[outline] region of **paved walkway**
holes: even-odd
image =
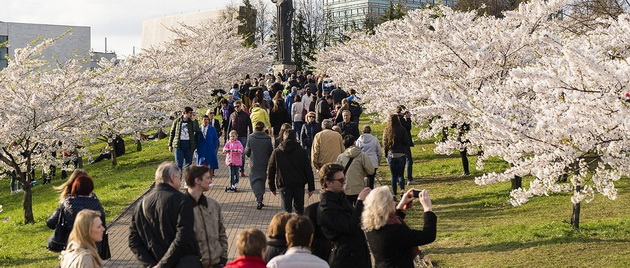
[[[264,196],[264,203],[266,206],[261,210],[257,210],[254,196],[250,186],[248,177],[240,178],[239,187],[239,192],[236,193],[223,191],[229,183],[229,170],[224,164],[224,156],[219,154],[219,163],[220,169],[216,171],[213,181],[213,185],[209,191],[205,192],[206,195],[218,201],[221,205],[228,238],[228,257],[230,261],[236,257],[236,252],[235,243],[236,237],[241,230],[248,227],[255,227],[266,233],[268,228],[268,223],[275,214],[281,211],[279,196],[275,196],[267,190]],[[128,246],[128,232],[131,219],[131,214],[136,203],[135,200],[118,218],[109,225],[108,232],[112,258],[106,262],[105,267],[142,267],[130,250]],[[315,202],[319,201],[318,191],[310,198],[305,194],[305,206]],[[319,184],[316,182],[316,189]]]

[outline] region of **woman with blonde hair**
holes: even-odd
[[[436,229],[437,217],[432,211],[432,204],[428,191],[425,190],[417,191],[419,200],[424,210],[424,225],[422,230],[416,230],[410,229],[404,221],[405,215],[404,211],[412,207],[414,195],[414,189],[411,189],[403,195],[400,202],[396,205],[392,195],[387,186],[384,186],[373,189],[363,201],[364,207],[361,217],[362,228],[366,233],[367,240],[373,256],[375,260],[375,267],[389,267],[410,268],[415,267],[413,261],[416,256],[420,253],[418,246],[428,244],[436,240]]]
[[[85,209],[78,213],[68,240],[68,246],[61,254],[61,260],[60,264],[61,268],[85,268],[102,267],[103,262],[98,253],[96,247],[96,242],[102,241],[105,228],[101,220],[101,213],[93,210]]]

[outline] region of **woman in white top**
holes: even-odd
[[[305,111],[301,96],[297,93],[294,98],[294,102],[291,106],[291,114],[293,125],[293,129],[298,131],[302,129],[302,125],[304,124],[304,118],[305,114],[304,113]]]
[[[78,213],[71,232],[68,239],[67,249],[61,252],[61,268],[91,268],[102,267],[103,261],[99,256],[96,247],[96,242],[102,241],[105,230],[100,217],[101,213],[93,210],[85,209]]]

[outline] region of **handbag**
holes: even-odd
[[[59,212],[58,220],[55,229],[53,233],[48,240],[47,249],[54,252],[60,252],[66,248],[67,241],[68,237],[67,229],[65,227],[66,224],[64,219],[63,206],[61,206],[57,209]]]
[[[106,232],[104,233],[103,234],[103,238],[101,242],[101,246],[98,251],[98,253],[100,257],[102,260],[106,260],[111,258],[111,254],[108,237],[108,233]]]

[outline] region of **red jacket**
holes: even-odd
[[[266,268],[265,262],[261,257],[255,256],[239,256],[231,262],[228,262],[224,268]]]

